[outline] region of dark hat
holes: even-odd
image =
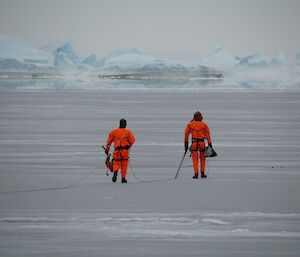
[[[125,119],[121,119],[120,122],[120,128],[126,128],[127,123]]]
[[[198,111],[194,114],[194,120],[197,121],[202,121],[203,119],[203,118],[202,114]]]

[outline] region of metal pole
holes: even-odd
[[[182,166],[184,159],[186,155],[187,151],[185,151],[180,163],[175,176],[174,179],[176,180],[179,174],[179,172]]]

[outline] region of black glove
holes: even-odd
[[[186,141],[184,147],[185,145],[185,154],[188,150],[188,145],[189,147],[188,142],[189,141]]]

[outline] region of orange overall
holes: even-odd
[[[200,158],[200,172],[203,173],[205,172],[205,165],[206,161],[205,152],[205,139],[207,140],[208,144],[211,144],[211,140],[210,133],[209,129],[206,123],[202,121],[198,121],[192,120],[187,126],[184,132],[184,142],[188,142],[190,133],[192,136],[192,142],[191,146],[192,156],[193,165],[195,174],[198,174],[199,168],[198,170],[199,156]]]
[[[133,145],[135,141],[135,137],[133,135],[131,131],[125,128],[117,128],[110,132],[109,136],[107,140],[106,147],[107,151],[109,151],[109,149],[112,143],[114,143],[113,164],[113,171],[116,172],[121,168],[121,172],[122,178],[125,178],[126,176],[128,166],[129,152],[129,148]]]

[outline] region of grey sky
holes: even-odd
[[[35,46],[40,46],[58,39],[72,41],[74,47],[82,57],[95,52],[99,58],[112,51],[122,48],[136,48],[145,53],[163,53],[167,52],[210,54],[215,44],[221,41],[232,55],[247,55],[255,50],[267,56],[271,55],[278,49],[282,50],[290,60],[300,51],[300,0],[294,0],[0,0],[0,33],[10,36],[20,36]]]

